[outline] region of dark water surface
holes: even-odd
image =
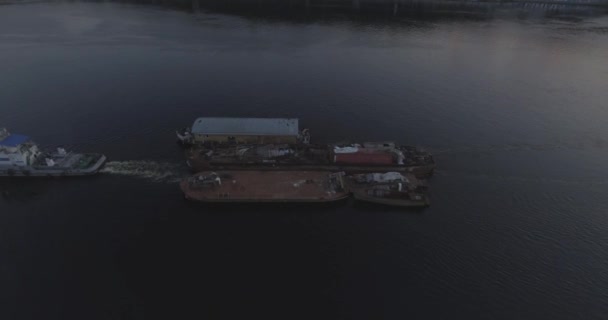
[[[0,180],[0,319],[180,319],[271,318],[294,319],[606,319],[608,307],[608,18],[588,18],[576,23],[556,20],[492,21],[312,22],[269,21],[201,13],[195,14],[145,6],[67,3],[0,6],[0,125],[32,136],[42,145],[64,144],[82,150],[103,152],[113,160],[103,174],[92,178],[64,180]],[[437,154],[439,169],[432,180],[432,207],[418,212],[346,204],[327,207],[261,206],[203,207],[184,202],[175,181],[186,174],[181,151],[174,142],[173,129],[190,123],[196,116],[297,116],[316,141],[390,139],[425,146]]]

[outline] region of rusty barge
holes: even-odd
[[[317,171],[218,171],[216,172],[202,172],[182,181],[180,185],[186,199],[209,203],[249,203],[282,202],[311,203],[323,203],[337,201],[348,197],[349,193],[344,184],[343,173],[332,173]]]
[[[342,172],[333,173],[321,171],[264,171],[242,170],[240,171],[219,171],[215,172],[207,171],[196,174],[182,181],[180,185],[186,199],[206,203],[323,203],[332,202],[344,199],[352,195],[355,199],[360,201],[399,207],[428,207],[429,203],[426,184],[416,179],[413,175],[394,172],[347,175]]]
[[[431,176],[435,168],[435,161],[430,153],[417,147],[409,146],[399,146],[392,142],[368,142],[366,143],[319,145],[311,144],[245,144],[217,147],[198,146],[186,151],[187,163],[195,172],[207,170],[279,170],[284,171],[295,170],[344,172],[349,173],[390,172],[412,173],[417,177],[422,178]]]
[[[347,186],[355,199],[361,201],[390,206],[405,207],[426,207],[430,205],[430,201],[428,195],[428,187],[425,182],[418,180],[412,175],[403,174],[396,172],[388,172],[384,173],[376,173],[358,174],[352,175],[347,178]]]

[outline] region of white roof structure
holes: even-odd
[[[216,135],[267,135],[290,136],[297,136],[299,133],[299,119],[275,118],[237,118],[215,117],[203,117],[195,120],[191,130],[192,134]]]

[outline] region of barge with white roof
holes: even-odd
[[[106,157],[102,154],[80,153],[67,152],[64,148],[59,148],[55,151],[51,152],[43,151],[27,136],[19,134],[11,134],[5,129],[0,129],[0,177],[53,177],[82,176],[96,174],[102,168],[106,161]]]
[[[291,144],[301,143],[305,144],[309,143],[310,137],[308,129],[300,131],[298,118],[243,118],[221,117],[201,117],[196,119],[191,127],[175,131],[179,142],[185,145],[199,145],[214,146],[218,145],[286,143]]]

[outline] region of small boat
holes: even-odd
[[[192,126],[176,130],[176,135],[179,142],[185,145],[204,145],[208,146],[229,145],[248,143],[264,144],[265,143],[300,143],[307,144],[310,140],[310,135],[308,129],[300,131],[299,126],[299,119],[289,118],[241,118],[219,117],[200,117],[195,120]]]
[[[303,170],[344,171],[348,173],[379,172],[394,171],[408,173],[413,173],[418,177],[426,177],[432,175],[435,165],[435,161],[430,153],[420,148],[411,146],[399,146],[392,142],[367,142],[364,143],[320,145],[310,144],[251,144],[217,147],[207,147],[201,146],[190,149],[186,154],[188,164],[194,171],[211,170]]]
[[[102,168],[106,161],[106,157],[101,154],[87,154],[67,152],[64,148],[59,148],[55,151],[42,151],[28,136],[17,134],[11,134],[5,129],[0,129],[0,176],[17,177],[51,177],[80,176],[96,174]]]
[[[276,202],[298,202],[321,203],[337,201],[349,197],[349,191],[345,188],[343,178],[345,173],[332,173],[317,171],[218,171],[216,172],[201,172],[182,181],[180,185],[186,199],[196,201],[212,203],[223,203],[244,202],[253,203]]]
[[[430,203],[427,194],[427,186],[423,183],[412,176],[407,176],[397,172],[388,172],[386,173],[372,173],[352,175],[348,177],[347,184],[355,199],[361,201],[391,206],[404,207],[427,207]]]

